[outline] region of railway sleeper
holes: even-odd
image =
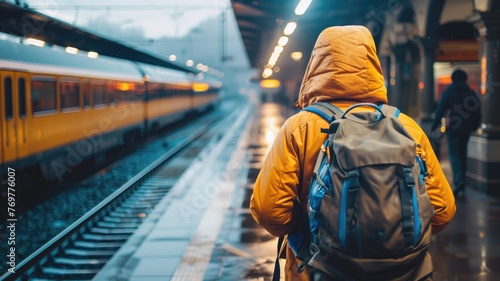
[[[128,202],[124,202],[117,208],[122,208],[139,209],[150,209],[154,207],[154,204],[147,202],[138,202],[135,200],[132,201],[134,202],[126,203]]]
[[[162,177],[155,175],[155,176],[149,179],[143,183],[143,186],[148,187],[162,188],[167,189],[171,189],[173,185],[172,182],[176,181],[174,177],[171,182]],[[166,171],[162,171],[157,174],[162,175],[167,172]]]
[[[152,190],[158,190],[156,189],[163,190],[169,190],[172,188],[176,181],[176,179],[169,180],[165,180],[165,179],[161,177],[157,177],[156,175],[144,181],[141,185],[142,186],[144,190],[148,190],[145,188],[148,188]]]
[[[55,257],[54,260],[55,266],[56,264],[59,269],[59,267],[66,268],[101,268],[108,260],[109,259],[92,258],[94,259],[85,258],[79,259],[75,258],[59,257]]]
[[[104,221],[100,221],[96,223],[98,227],[115,228],[137,228],[141,223],[142,222],[137,223],[129,222],[112,222]]]
[[[166,194],[168,193],[166,192],[156,192],[154,193],[150,191],[152,190],[148,190],[147,193],[136,191],[135,196],[136,198],[140,198],[144,200],[154,200],[158,198],[160,198]]]
[[[85,249],[67,248],[69,249],[64,249],[64,255],[67,257],[80,258],[78,257],[89,258],[110,258],[117,252],[114,250],[91,250]]]
[[[120,206],[115,208],[115,211],[120,212],[126,213],[129,212],[137,212],[138,210],[143,212],[145,211],[149,211],[155,206],[148,205],[150,206],[128,206],[125,204],[121,204]]]
[[[124,228],[114,229],[99,227],[93,227],[89,230],[93,233],[96,234],[129,234],[129,235],[135,232],[136,228]]]
[[[116,250],[122,246],[124,244],[121,242],[99,241],[100,242],[94,241],[76,241],[72,243],[76,248],[91,249],[101,249]]]
[[[140,189],[136,191],[136,195],[137,194],[141,196],[154,196],[163,195],[169,192],[171,190],[170,186],[169,188],[157,188],[151,187],[148,189]]]
[[[125,211],[121,210],[118,211],[114,210],[116,211],[111,211],[108,215],[110,216],[122,218],[143,218],[145,212],[132,211],[130,210]]]
[[[112,216],[107,216],[103,218],[103,221],[109,222],[120,223],[141,223],[143,222],[143,218],[136,217],[132,218],[127,218]]]
[[[48,278],[57,278],[54,280],[76,280],[80,279],[81,280],[90,279],[98,273],[100,269],[74,269],[64,268],[48,267],[42,269],[43,273],[47,275]]]
[[[108,235],[96,234],[84,233],[82,236],[82,238],[88,241],[99,241],[118,242],[124,242],[131,236],[129,235]]]
[[[141,200],[158,200],[164,197],[167,193],[165,192],[151,192],[150,190],[146,192],[148,193],[137,191],[135,194],[135,196]]]

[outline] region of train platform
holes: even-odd
[[[249,210],[249,201],[256,176],[275,135],[290,112],[278,104],[267,103],[257,106],[246,105],[238,118],[216,144],[207,148],[189,170],[182,175],[180,181],[148,217],[143,224],[96,276],[93,280],[131,280],[135,281],[184,280],[271,280],[273,275],[277,239],[269,234],[253,220]],[[468,188],[464,197],[457,198],[457,214],[445,231],[433,237],[430,250],[435,264],[434,281],[487,281],[500,280],[500,200]],[[451,169],[445,157],[441,162],[447,176],[451,181]]]

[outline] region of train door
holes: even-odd
[[[1,110],[2,114],[1,118],[2,128],[2,163],[7,163],[15,161],[17,158],[17,146],[16,121],[14,117],[14,97],[13,76],[13,72],[3,72],[0,74],[0,78],[2,82],[2,106]],[[7,167],[3,167],[4,173]]]
[[[2,163],[12,163],[12,165],[16,164],[19,156],[19,149],[23,149],[26,142],[26,130],[25,126],[26,112],[26,84],[27,82],[26,75],[22,74],[17,74],[13,72],[4,72],[6,71],[0,73],[2,98],[1,105],[2,112],[1,121],[1,151]],[[7,169],[9,167],[3,167],[3,170]],[[17,168],[16,165],[10,168]]]
[[[29,89],[28,78],[27,74],[23,73],[15,73],[14,78],[15,78],[14,91],[16,98],[16,110],[14,110],[16,114],[17,142],[17,146],[18,158],[24,158],[27,154],[27,130],[28,126],[27,121],[27,94]]]

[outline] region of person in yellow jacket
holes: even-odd
[[[276,138],[265,160],[257,178],[250,204],[252,217],[271,234],[278,237],[287,235],[294,228],[299,215],[293,213],[293,201],[298,199],[306,213],[310,181],[316,158],[326,136],[320,133],[321,128],[327,127],[327,122],[317,115],[307,111],[301,111],[286,120]],[[314,47],[302,82],[296,107],[303,108],[317,101],[327,101],[344,110],[353,104],[363,102],[382,104],[388,103],[387,92],[373,37],[368,29],[362,26],[336,26],[327,28],[319,35]],[[456,209],[453,193],[427,137],[423,131],[413,119],[404,114],[400,114],[399,119],[417,143],[417,154],[426,161],[429,174],[425,182],[434,212],[431,222],[432,233],[437,234],[445,228],[454,216]],[[290,247],[286,247],[285,280],[311,280],[307,270],[298,273],[297,268],[301,261],[296,258]],[[427,253],[421,264],[414,267],[429,272],[420,272],[418,276],[430,276],[433,270],[431,256]],[[427,277],[423,280],[432,280]]]

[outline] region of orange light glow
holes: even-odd
[[[130,83],[118,83],[115,85],[116,89],[117,89],[121,91],[125,91],[134,90],[134,84]]]
[[[448,85],[446,84],[451,84],[452,82],[451,75],[448,75],[444,76],[438,78],[438,83],[444,84]]]
[[[481,95],[485,95],[486,94],[487,86],[487,74],[488,76],[486,61],[486,57],[483,56],[481,59],[481,87],[480,91]]]
[[[263,79],[265,80],[261,80],[260,84],[262,88],[272,89],[277,88],[280,86],[280,81],[275,79]]]
[[[209,89],[209,85],[206,83],[194,83],[193,86],[193,91],[196,92],[203,92],[208,90]]]
[[[421,81],[420,81],[418,86],[420,90],[424,89],[424,83]]]

